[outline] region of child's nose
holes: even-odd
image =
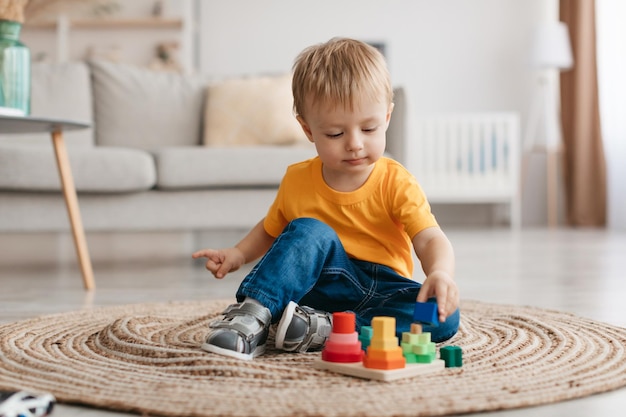
[[[346,148],[348,151],[352,151],[359,150],[363,148],[363,139],[361,136],[360,132],[358,133],[353,133],[349,134],[347,139]]]

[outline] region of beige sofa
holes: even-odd
[[[246,228],[252,226],[265,214],[287,165],[314,156],[314,147],[304,139],[290,137],[295,120],[289,112],[278,120],[271,119],[267,111],[285,97],[286,84],[277,77],[249,77],[236,80],[211,81],[203,77],[156,72],[127,65],[96,61],[87,63],[51,64],[34,64],[32,72],[32,115],[90,122],[91,129],[65,133],[84,226],[87,231],[203,230],[217,228]],[[41,231],[62,231],[70,229],[49,135],[0,136],[0,232]],[[399,157],[403,155],[405,97],[401,89],[396,89],[396,104],[388,134],[388,153]],[[252,121],[271,120],[270,127],[282,124],[289,125],[285,131],[267,134],[261,144],[249,138],[237,139],[256,127],[236,125]],[[253,104],[257,107],[241,109],[247,116],[242,119],[237,113],[242,104]],[[280,96],[267,102],[259,94]],[[236,92],[230,97],[224,97],[224,89]],[[250,112],[262,118],[250,117]]]

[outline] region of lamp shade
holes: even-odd
[[[568,29],[564,22],[554,21],[552,22],[544,22],[536,27],[533,34],[531,54],[531,63],[534,68],[541,69],[557,69],[562,70],[571,68],[573,65],[573,59]]]

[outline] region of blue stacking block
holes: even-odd
[[[415,304],[413,318],[414,322],[417,322],[435,327],[439,326],[438,311],[438,307],[437,303],[433,302],[425,302],[427,303],[416,302]]]

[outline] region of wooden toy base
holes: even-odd
[[[407,364],[405,368],[390,370],[382,370],[363,367],[362,362],[354,363],[342,363],[325,361],[321,359],[317,359],[314,363],[314,368],[322,370],[326,370],[361,378],[385,381],[391,381],[431,373],[445,368],[445,362],[440,359],[436,359],[432,362],[428,364],[414,363]]]

